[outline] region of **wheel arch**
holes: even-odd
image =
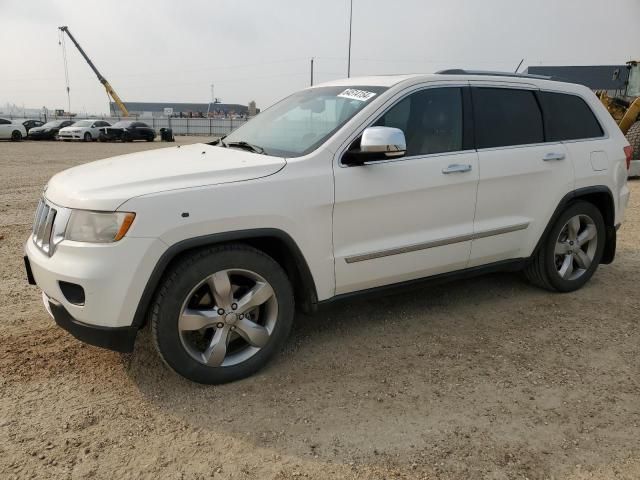
[[[615,205],[611,190],[606,185],[597,185],[576,189],[566,194],[560,201],[549,221],[534,250],[532,257],[541,247],[544,241],[559,215],[572,203],[576,201],[581,200],[591,203],[599,209],[603,217],[605,224],[605,235],[606,237],[605,246],[601,263],[608,264],[612,262],[615,256],[616,246]]]
[[[316,286],[305,258],[294,240],[285,232],[279,229],[262,228],[212,234],[188,239],[178,242],[167,249],[157,262],[146,284],[134,315],[132,326],[140,329],[146,324],[148,309],[155,294],[165,274],[174,263],[195,250],[216,245],[232,243],[244,243],[262,251],[273,258],[285,271],[290,278],[298,306],[305,312],[314,311],[317,307],[317,299]]]

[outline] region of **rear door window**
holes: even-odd
[[[544,142],[544,136],[542,115],[537,101],[534,92],[530,90],[499,88],[474,87],[472,91],[474,115],[474,120],[477,148],[488,148],[540,143]]]
[[[546,140],[551,141],[574,140],[601,137],[604,133],[592,110],[583,99],[576,95],[551,92],[539,92],[540,102],[544,113]]]

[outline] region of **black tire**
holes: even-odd
[[[559,215],[548,234],[542,241],[538,249],[532,257],[524,272],[528,280],[535,285],[551,291],[564,292],[574,291],[582,287],[594,274],[602,258],[605,244],[605,224],[600,210],[591,203],[584,201],[578,201],[571,204]],[[567,222],[572,218],[579,215],[585,216],[592,220],[596,230],[595,238],[597,239],[595,250],[590,265],[577,279],[563,279],[558,270],[555,253],[556,243]]]
[[[11,141],[13,141],[17,142],[22,141],[22,133],[18,130],[14,130],[11,135]]]
[[[163,361],[178,374],[190,380],[205,384],[219,384],[234,381],[250,376],[265,365],[271,357],[281,349],[291,329],[294,315],[294,299],[292,287],[286,274],[277,262],[262,252],[250,246],[238,244],[205,248],[188,255],[171,268],[162,281],[151,307],[150,319],[152,336],[156,348]],[[267,343],[247,359],[233,365],[212,367],[198,361],[188,352],[181,338],[178,326],[178,321],[183,305],[198,284],[213,274],[227,269],[238,269],[249,270],[258,274],[268,282],[273,290],[277,304],[277,319]]]
[[[89,142],[93,141],[93,140],[92,136],[90,132],[85,132],[84,136],[83,137],[83,141],[85,142]]]
[[[150,136],[148,137],[147,137],[146,141],[149,142],[153,142],[155,137]]]
[[[633,149],[633,160],[640,160],[640,121],[636,121],[630,128],[626,134],[626,138],[629,143]]]

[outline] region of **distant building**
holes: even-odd
[[[249,102],[248,107],[248,115],[251,117],[256,116],[259,110],[256,107],[256,102],[252,100],[252,101]]]
[[[580,84],[584,85],[593,90],[604,90],[608,91],[625,90],[628,79],[629,71],[626,65],[593,65],[591,66],[530,66],[523,72],[530,74],[549,76],[556,80]]]
[[[204,117],[211,116],[222,117],[226,116],[245,117],[249,115],[249,106],[237,104],[213,103],[181,103],[167,102],[163,103],[157,102],[124,102],[130,114],[143,117],[165,116],[165,109],[169,109],[174,117],[184,116],[189,117]],[[114,116],[120,116],[121,112],[114,102],[110,102],[110,113]]]

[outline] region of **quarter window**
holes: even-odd
[[[533,91],[526,90],[499,88],[475,88],[471,91],[473,96],[474,118],[477,148],[485,148],[540,143],[544,141],[544,137],[542,115]]]
[[[463,127],[462,112],[462,97],[461,88],[434,88],[422,90],[412,94],[400,101],[388,111],[374,125],[398,128],[404,132],[407,144],[407,156],[421,155],[457,151],[462,150]]]
[[[539,96],[545,119],[545,125],[546,141],[553,141],[570,140],[600,137],[604,134],[601,126],[590,108],[583,99],[575,95],[547,92],[540,92]]]
[[[0,118],[0,125],[5,124],[11,124],[11,122],[9,120],[3,119]]]

